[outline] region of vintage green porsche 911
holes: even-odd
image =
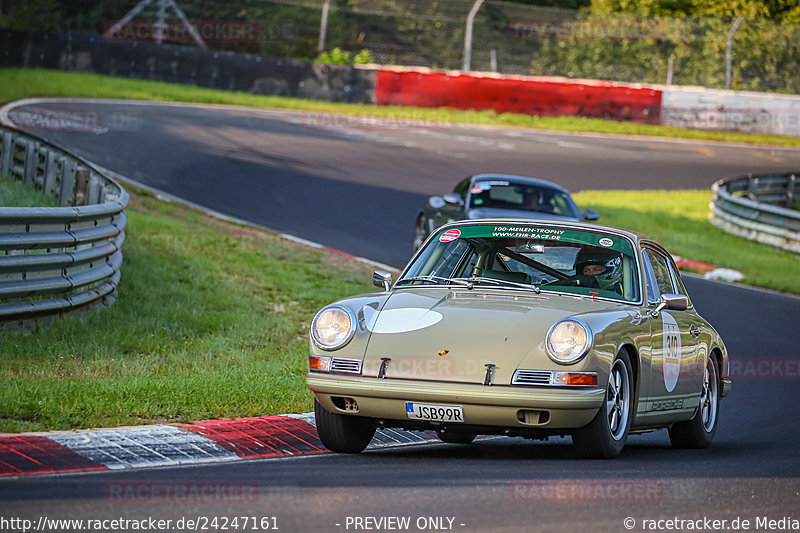
[[[435,430],[441,441],[468,444],[480,433],[535,438],[569,434],[580,456],[613,458],[620,453],[629,434],[667,428],[673,446],[698,448],[710,445],[716,431],[721,398],[731,392],[727,349],[715,329],[695,311],[671,256],[658,244],[641,234],[579,222],[489,219],[451,223],[434,231],[393,284],[389,273],[376,271],[373,280],[384,291],[344,299],[319,310],[311,325],[309,387],[314,394],[317,430],[323,445],[336,452],[361,452],[379,427]]]

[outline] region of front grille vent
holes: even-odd
[[[331,372],[340,372],[345,373],[360,374],[362,369],[362,361],[357,359],[350,359],[334,357],[331,363]]]
[[[527,385],[553,385],[553,372],[549,371],[527,370],[517,370],[514,375],[512,382],[512,384]]]

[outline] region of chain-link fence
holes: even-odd
[[[667,83],[724,88],[726,83],[726,55],[728,42],[734,23],[734,19],[696,19],[618,15],[596,15],[579,11],[538,7],[494,0],[482,2],[474,19],[470,66],[472,70],[513,74],[559,76],[643,83]],[[442,69],[459,69],[463,67],[467,16],[475,0],[438,0],[434,2],[407,0],[365,0],[349,2],[347,6],[331,4],[326,32],[325,49],[338,48],[354,53],[366,48],[379,64],[416,65]],[[732,35],[730,88],[775,92],[800,93],[800,26],[757,20],[744,20]],[[276,14],[310,33],[306,40],[312,44],[318,32],[323,1],[264,0],[274,5]]]
[[[642,83],[666,83],[746,90],[800,94],[800,26],[766,20],[760,20],[706,19],[597,14],[581,11],[539,7],[499,0],[487,0],[479,3],[474,19],[470,69],[511,74],[558,76]],[[321,47],[328,52],[338,48],[345,53],[333,55],[343,62],[365,49],[370,53],[359,56],[386,65],[424,66],[436,69],[461,69],[464,65],[467,18],[476,0],[241,0],[223,3],[198,0],[175,0],[187,17],[212,29],[199,32],[208,38],[209,46],[268,55],[312,59],[319,57]],[[131,0],[103,0],[94,3],[90,13],[62,12],[60,24],[74,30],[106,31],[135,5]],[[152,0],[152,5],[136,15],[140,19],[153,19],[160,0]],[[132,31],[133,23],[122,38],[147,38],[147,32]],[[253,24],[253,32],[236,25],[237,20]],[[726,57],[730,45],[730,75],[726,81]],[[36,24],[29,17],[15,26]],[[185,34],[176,42],[188,42]]]

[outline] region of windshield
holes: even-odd
[[[532,223],[516,225],[476,225],[438,231],[398,281],[396,286],[435,285],[488,285],[577,294],[599,298],[633,301],[639,301],[639,283],[632,245],[629,241],[617,235],[570,228]]]
[[[520,184],[501,180],[486,181],[476,182],[470,190],[469,206],[473,208],[507,209],[525,211],[545,213],[575,217],[579,216],[576,207],[567,193],[551,188]]]

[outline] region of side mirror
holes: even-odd
[[[392,277],[390,273],[385,271],[378,270],[374,271],[372,281],[375,286],[382,287],[385,291],[389,291],[392,283]]]
[[[462,207],[464,205],[464,201],[462,197],[456,193],[452,192],[445,194],[442,198],[446,204]]]
[[[599,219],[599,214],[595,211],[591,209],[585,209],[582,214],[585,221],[594,221]]]
[[[432,208],[437,209],[438,209],[444,206],[446,202],[445,201],[442,197],[437,196],[433,196],[429,198],[428,203]]]
[[[650,313],[655,318],[662,310],[666,309],[680,311],[686,310],[689,304],[687,296],[675,294],[663,294],[661,297],[661,303]]]

